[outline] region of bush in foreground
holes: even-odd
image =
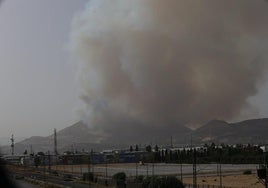
[[[124,172],[120,172],[115,174],[114,173],[113,178],[116,182],[117,187],[120,188],[118,187],[122,188],[120,187],[125,187],[126,175]]]
[[[181,181],[179,180],[174,176],[166,176],[164,177],[150,177],[146,178],[143,182],[143,188],[175,188],[184,188],[184,187]]]
[[[83,173],[83,181],[93,181],[94,180],[94,176],[92,172],[86,172],[88,173]]]
[[[242,173],[245,175],[249,175],[252,174],[252,171],[250,170],[246,170]]]

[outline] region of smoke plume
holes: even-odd
[[[107,137],[113,136],[119,138],[122,134],[127,138],[135,139],[147,135],[154,136],[154,134],[170,134],[181,125],[199,125],[213,119],[231,120],[240,115],[241,110],[249,107],[248,98],[257,94],[257,83],[263,78],[266,57],[268,25],[267,26],[268,8],[264,1],[241,0],[231,1],[225,1],[205,0],[201,1],[189,0],[115,0],[111,1],[103,0],[90,0],[87,5],[85,10],[74,18],[71,39],[72,49],[79,59],[79,79],[81,86],[81,98],[85,105],[83,112],[83,119],[96,131]]]

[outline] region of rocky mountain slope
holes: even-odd
[[[256,144],[261,143],[266,143],[268,140],[268,118],[263,118],[265,119],[253,119],[235,123],[228,123],[223,121],[215,120],[211,121],[205,125],[195,131],[194,132],[193,134],[197,142],[215,142],[235,144],[236,143],[252,143]]]
[[[140,131],[138,125],[136,130],[132,129],[126,134],[118,133],[118,135],[109,136],[104,139],[100,139],[100,136],[93,134],[92,130],[89,129],[87,125],[80,121],[57,132],[58,148],[60,152],[74,149],[81,150],[92,150],[90,149],[98,150],[115,148],[130,147],[128,146],[138,144],[143,145],[147,144],[170,145],[171,139],[171,135],[174,144],[184,145],[189,144],[191,135],[194,144],[211,143],[211,142],[231,144],[244,143],[253,143],[255,144],[268,142],[268,118],[263,119],[255,119],[234,123],[228,123],[224,121],[216,120],[211,121],[198,129],[193,131],[183,126],[176,124],[170,125],[166,125],[166,129],[154,127],[150,131],[144,132]],[[54,138],[53,134],[46,137],[34,136],[24,140],[15,144],[15,149],[16,153],[22,153],[27,149],[29,152],[31,146],[34,151],[54,151]],[[5,146],[0,150],[4,153],[10,153],[10,146]]]

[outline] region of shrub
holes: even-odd
[[[150,183],[152,182],[152,179],[153,177],[147,177],[143,179],[142,186],[144,188],[148,188]],[[154,177],[154,178],[155,178],[156,177]]]
[[[144,176],[142,175],[140,175],[136,177],[135,180],[137,183],[142,183],[144,179]]]
[[[113,175],[113,179],[117,181],[117,180],[124,181],[126,180],[126,174],[123,172],[119,172]]]
[[[53,173],[52,174],[55,176],[59,176],[58,172],[55,170],[51,172]]]
[[[94,176],[92,172],[86,172],[88,173],[83,173],[83,181],[93,181],[94,180]]]
[[[246,170],[242,173],[245,175],[249,175],[252,174],[252,171],[250,170]]]
[[[15,175],[15,179],[19,180],[24,179],[24,176],[20,175]]]
[[[181,181],[179,180],[174,176],[167,176],[163,177],[149,177],[145,179],[144,178],[143,184],[143,188],[175,188],[184,188],[184,187]]]
[[[167,177],[163,177],[161,178],[159,184],[160,182],[160,186],[158,187],[163,188],[167,188],[165,187],[172,188],[182,188],[184,187],[181,181],[179,180],[174,176],[165,176]]]
[[[125,187],[126,174],[123,172],[119,172],[115,174],[114,173],[113,178],[116,182],[117,187]]]

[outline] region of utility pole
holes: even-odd
[[[196,151],[195,147],[193,150],[192,141],[192,133],[191,136],[191,148],[192,154],[193,160],[192,158],[193,162],[193,188],[197,188],[197,176],[196,167],[197,159],[196,155]]]
[[[194,149],[193,154],[193,188],[197,188],[197,179],[196,164],[197,160],[196,153],[196,149]]]
[[[153,157],[152,164],[152,176],[151,180],[153,187],[154,185],[154,173],[155,175],[154,170],[154,162],[155,162]]]
[[[146,164],[147,169],[146,170],[146,176],[148,179],[149,170],[149,166],[150,165]]]
[[[57,146],[57,136],[56,127],[54,130],[54,152],[56,156],[58,155]]]
[[[268,182],[267,173],[267,169],[266,154],[266,149],[267,151],[266,146],[263,151],[263,165],[260,165],[258,170],[257,171],[258,177],[260,181],[261,181],[265,188],[268,188]]]
[[[51,160],[50,151],[48,149],[48,163],[49,167],[48,165],[48,171],[50,175],[51,173]]]
[[[136,158],[136,180],[138,176],[138,163]]]
[[[173,139],[171,135],[171,141],[170,139],[171,143],[171,148],[173,148]]]
[[[30,146],[30,154],[33,154],[32,143]]]
[[[107,155],[105,155],[105,186],[108,186],[108,177],[107,164]]]
[[[220,188],[222,188],[222,176],[221,167],[221,163],[220,161],[219,167],[220,181]]]
[[[11,140],[11,144],[12,156],[14,155],[14,137],[12,133],[11,139],[9,140]]]
[[[93,154],[93,150],[91,150],[91,160],[92,174],[94,178],[94,165]]]
[[[105,170],[106,182],[107,180],[108,175],[107,164],[107,155],[105,158]]]
[[[220,183],[220,188],[222,188],[222,177],[221,164],[221,159],[222,151],[220,147],[219,163],[219,169]]]
[[[71,148],[72,152],[72,158],[71,169],[72,175],[74,172],[73,166],[74,162],[74,148],[72,144],[72,150]]]
[[[55,127],[54,130],[54,154],[56,159],[55,164],[56,162],[56,170],[57,172],[58,158],[57,143],[57,132]]]
[[[154,187],[154,162],[153,160],[152,167],[152,176],[151,181],[152,179],[152,184]]]
[[[44,155],[42,156],[43,162],[43,178],[45,183],[45,187],[47,185],[46,172],[46,160],[45,162],[46,155]]]
[[[183,178],[182,165],[182,159],[180,159],[180,171],[181,181],[183,184]]]
[[[154,177],[154,161],[152,164],[152,177]]]
[[[90,158],[90,154],[88,150],[88,184],[89,188],[91,187],[90,184],[89,178],[90,176],[90,160],[93,160]],[[93,178],[94,180],[94,175]]]
[[[264,162],[265,174],[265,178],[264,182],[265,184],[265,188],[268,188],[267,174],[267,169],[266,156],[266,149],[265,147],[263,154],[264,152]]]

